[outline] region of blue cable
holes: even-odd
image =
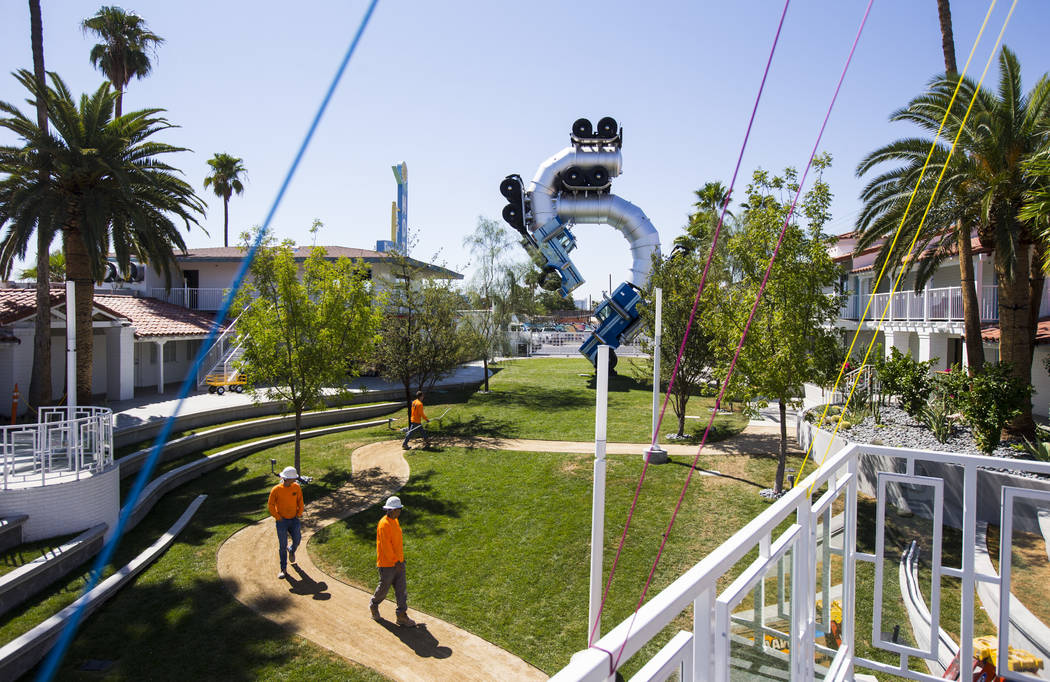
[[[354,37],[347,50],[267,215],[263,225],[242,263],[232,287],[224,300],[209,334],[199,350],[193,366],[181,388],[175,410],[167,420],[129,495],[129,501],[124,505],[114,532],[95,562],[84,590],[85,595],[95,587],[121,538],[129,518],[158,461],[159,455],[171,435],[176,417],[195,382],[205,355],[217,336],[219,327],[225,319],[236,295],[290,183],[344,73],[379,0],[372,0]],[[42,682],[52,680],[75,634],[83,613],[83,602],[65,625],[59,639],[47,657],[37,679]]]

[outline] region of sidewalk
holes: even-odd
[[[177,397],[182,384],[169,384],[164,394],[158,393],[154,390],[138,390],[135,398],[129,400],[112,402],[109,406],[114,411],[114,430],[119,431],[147,423],[165,419],[173,415],[178,407],[178,416],[184,416],[213,412],[227,408],[254,405],[253,397],[246,393],[227,392],[221,396],[209,393],[205,390],[190,392],[180,407]],[[458,384],[483,381],[484,375],[481,365],[466,364],[435,384],[438,389]],[[401,385],[375,377],[357,377],[351,383],[351,392],[362,393],[390,390],[403,390]],[[263,399],[260,403],[276,402]]]

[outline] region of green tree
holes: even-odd
[[[65,254],[61,251],[55,251],[49,254],[49,264],[45,277],[49,277],[51,283],[65,281]],[[19,274],[19,279],[31,279],[38,280],[37,276],[38,270],[36,266],[22,270]]]
[[[719,288],[716,283],[709,289],[705,286],[705,293],[697,307],[697,314],[683,350],[682,345],[706,258],[696,253],[679,252],[662,261],[655,258],[645,299],[648,303],[641,307],[642,318],[651,338],[655,338],[655,288],[662,289],[662,324],[660,356],[661,384],[669,385],[680,348],[684,351],[671,391],[671,406],[678,420],[677,436],[685,436],[686,407],[691,396],[697,395],[710,375],[710,369],[713,363],[711,337],[704,327],[705,313],[711,306],[711,294]]]
[[[303,411],[323,406],[326,390],[345,392],[347,380],[355,375],[361,359],[370,352],[381,318],[381,307],[375,300],[365,267],[346,258],[329,261],[323,248],[315,246],[300,268],[294,256],[294,243],[287,241],[277,244],[270,238],[256,252],[250,268],[251,278],[237,298],[235,307],[242,312],[237,325],[237,341],[245,349],[238,368],[246,374],[249,390],[268,399],[284,401],[295,414],[294,466],[301,471],[299,438]]]
[[[1046,148],[1046,131],[1050,125],[1050,79],[1044,74],[1028,94],[1022,91],[1019,61],[1009,49],[1003,46],[999,59],[1000,78],[997,93],[989,92],[967,77],[963,79],[943,132],[933,149],[928,171],[920,185],[914,205],[924,207],[933,199],[932,208],[917,241],[918,252],[928,254],[923,258],[909,260],[904,267],[915,268],[916,287],[921,289],[944,260],[956,255],[960,229],[968,239],[970,226],[975,226],[981,246],[994,250],[994,266],[999,283],[1000,360],[1010,365],[1018,378],[1030,383],[1035,328],[1044,280],[1040,265],[1045,252],[1029,221],[1018,217],[1026,195],[1033,189],[1032,176],[1022,170]],[[886,163],[894,166],[871,180],[861,193],[865,204],[857,225],[862,230],[858,250],[872,245],[895,232],[934,140],[924,137],[899,139],[869,154],[857,166],[861,176]],[[932,135],[939,129],[959,78],[950,73],[934,78],[926,92],[892,115],[890,120],[911,122]],[[901,263],[922,218],[922,210],[910,212],[895,246],[885,240],[878,265],[888,259],[894,264]],[[1034,430],[1030,403],[1010,424],[1011,433],[1031,435]],[[964,113],[975,93],[973,110],[963,125]],[[936,179],[947,166],[939,191],[934,195]],[[953,155],[948,152],[958,132],[960,139]]]
[[[729,190],[717,181],[707,183],[695,193],[697,200],[694,205],[695,211],[690,217],[684,233],[674,239],[672,252],[698,253],[702,252],[706,253],[723,209],[729,204]],[[735,217],[733,213],[727,209],[725,215],[730,219],[727,225],[731,228]]]
[[[466,303],[448,281],[427,278],[424,264],[399,254],[392,254],[391,259],[392,279],[384,283],[386,298],[386,309],[380,329],[380,337],[375,347],[374,361],[384,379],[402,384],[408,411],[416,390],[428,391],[436,381],[452,372],[461,364],[469,359],[475,349],[472,331],[461,323],[459,311]]]
[[[843,298],[837,288],[841,270],[828,255],[829,240],[821,231],[829,219],[831,191],[820,175],[831,164],[829,155],[816,156],[813,166],[817,176],[813,186],[802,198],[799,214],[791,216],[738,362],[733,388],[747,398],[763,397],[779,404],[781,431],[775,491],[782,492],[788,442],[786,426],[787,405],[797,403],[805,382],[821,383],[835,370],[842,353],[834,326]],[[729,240],[728,251],[738,277],[719,290],[720,314],[712,316],[713,335],[720,350],[721,365],[726,368],[750,313],[798,187],[796,171],[787,168],[781,178],[757,170],[747,190],[740,230]]]
[[[116,118],[122,116],[122,100],[124,91],[132,78],[142,79],[152,72],[150,53],[165,40],[148,30],[146,23],[142,18],[117,6],[103,6],[91,17],[81,23],[82,31],[94,34],[103,41],[92,47],[89,57],[93,65],[105,74],[116,91]]]
[[[498,353],[505,351],[507,324],[511,315],[509,289],[514,280],[506,254],[515,246],[509,234],[500,222],[479,215],[475,231],[464,238],[463,245],[470,251],[474,273],[468,291],[475,312],[466,321],[474,335],[478,352],[483,360],[484,390],[489,391],[488,370],[488,361]]]
[[[78,403],[90,402],[93,358],[92,318],[94,283],[103,277],[108,253],[112,250],[119,267],[127,272],[133,256],[159,270],[169,282],[176,268],[175,249],[185,252],[185,243],[174,220],[190,229],[204,205],[174,168],[161,160],[160,156],[187,150],[150,139],[156,134],[173,126],[153,108],[113,118],[115,95],[105,83],[91,96],[83,95],[77,104],[61,78],[51,72],[51,86],[40,92],[32,74],[22,69],[15,76],[33,95],[46,100],[52,134],[46,136],[38,125],[10,104],[0,102],[0,126],[17,134],[24,143],[22,147],[0,147],[0,167],[9,174],[0,187],[0,215],[9,225],[0,242],[0,253],[5,259],[13,256],[24,257],[37,220],[43,216],[62,232],[68,279],[76,282],[77,386]],[[46,179],[39,176],[42,166],[49,170]]]
[[[224,247],[228,247],[228,205],[230,197],[235,193],[239,195],[243,193],[244,188],[240,178],[246,171],[242,164],[243,160],[225,153],[218,153],[207,162],[212,169],[212,174],[206,177],[204,181],[204,188],[212,187],[215,195],[222,198],[224,203]]]

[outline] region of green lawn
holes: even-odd
[[[483,435],[505,438],[530,438],[551,440],[594,441],[595,370],[585,358],[508,360],[500,363],[501,369],[490,379],[490,393],[435,393],[426,398],[428,417],[435,418],[451,407],[444,419],[433,424],[436,429],[448,434]],[[648,443],[651,438],[652,388],[650,379],[640,380],[628,375],[625,362],[622,374],[611,377],[609,384],[608,440],[614,442]],[[688,404],[688,413],[703,418],[686,420],[687,435],[702,436],[714,398],[693,397]],[[709,443],[727,437],[745,428],[749,420],[738,411],[716,417]],[[677,419],[669,404],[660,432],[660,442],[667,442],[664,436],[677,430]]]

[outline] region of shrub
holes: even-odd
[[[1031,385],[1012,375],[1010,363],[1001,363],[994,365],[986,364],[983,371],[972,377],[969,390],[961,394],[961,406],[963,414],[971,429],[977,448],[987,454],[992,452],[1000,443],[1002,429],[1012,418],[1021,413],[1025,401],[1030,399],[1032,389]]]
[[[939,443],[945,443],[952,434],[953,426],[952,413],[947,402],[943,400],[934,400],[922,407],[919,415],[920,421],[929,428]]]
[[[937,373],[934,378],[935,391],[939,399],[944,402],[946,408],[951,415],[961,411],[963,397],[970,389],[970,378],[965,370],[961,368],[959,364],[955,364],[945,373]]]
[[[902,408],[914,419],[921,420],[920,415],[927,402],[933,386],[933,379],[929,371],[936,358],[921,362],[914,360],[910,354],[903,354],[895,348],[891,348],[891,356],[882,360],[877,363],[878,376],[882,391],[890,395],[898,397]]]

